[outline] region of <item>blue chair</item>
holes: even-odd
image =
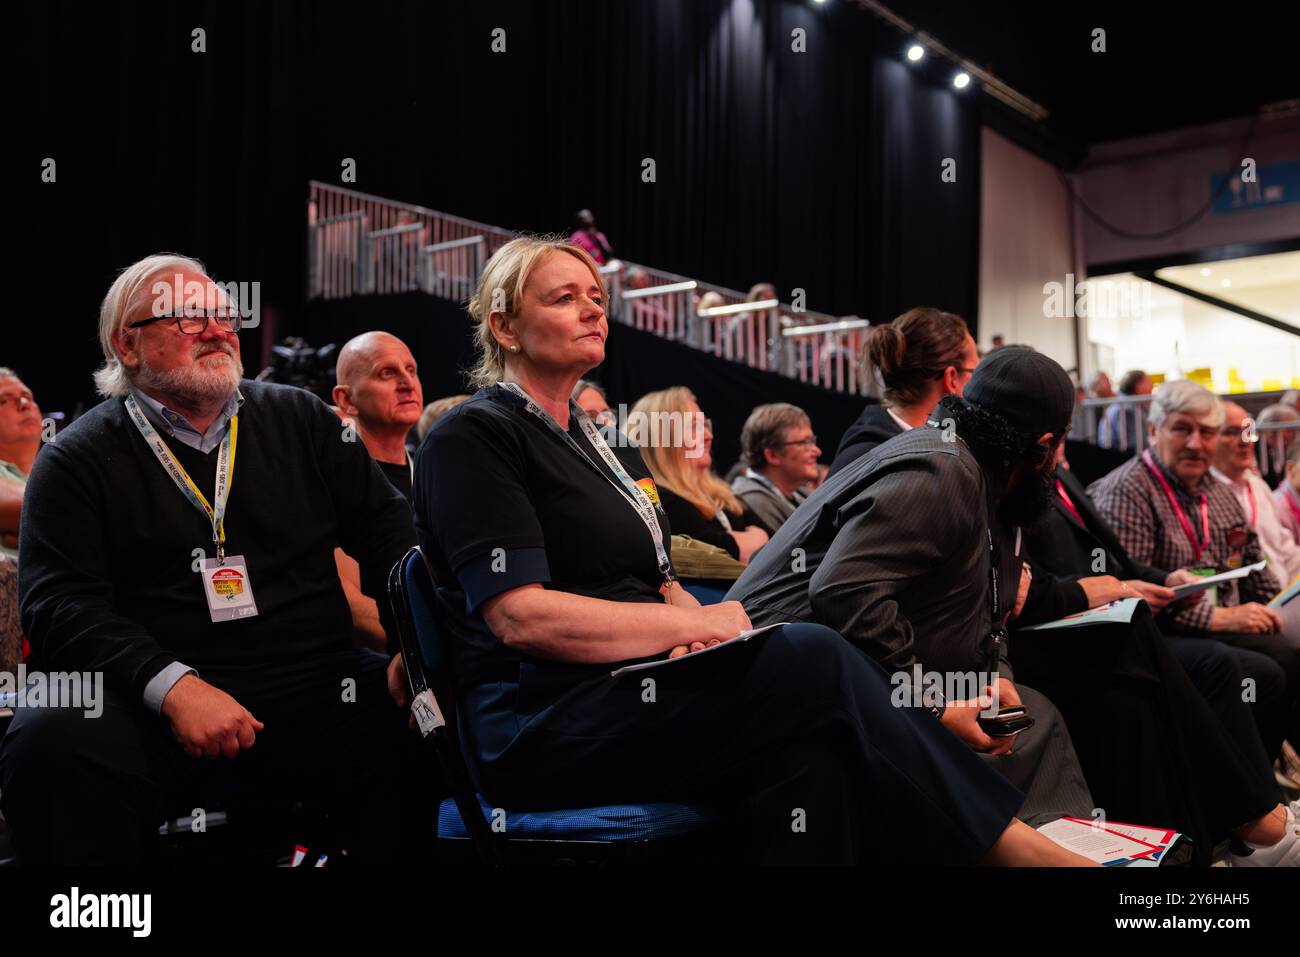
[[[511,861],[532,858],[548,861],[597,861],[662,856],[669,853],[710,853],[719,820],[711,810],[690,804],[668,803],[628,804],[545,811],[509,811],[493,808],[476,793],[455,729],[455,708],[450,693],[449,660],[443,635],[437,624],[435,590],[426,557],[417,545],[390,572],[389,591],[407,674],[412,713],[424,742],[435,752],[453,794],[439,808],[437,835],[440,841],[470,841],[484,867],[500,867],[508,854]]]

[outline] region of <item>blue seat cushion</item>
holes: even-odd
[[[716,814],[697,806],[675,803],[654,803],[650,804],[631,804],[536,812],[505,811],[503,838],[510,840],[540,840],[617,842],[661,839],[692,832],[716,820]],[[437,832],[439,839],[463,839],[469,836],[453,799],[448,798],[440,805]],[[494,811],[479,797],[480,805],[485,818],[491,825]]]

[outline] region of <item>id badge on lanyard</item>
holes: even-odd
[[[502,381],[498,385],[525,400],[527,410],[540,419],[586,463],[614,486],[634,509],[649,531],[655,548],[659,569],[666,584],[675,581],[676,577],[667,549],[659,516],[661,507],[657,501],[651,499],[648,490],[630,477],[588,416],[574,403],[570,401],[570,414],[574,416],[588,441],[617,478],[617,482],[603,471],[584,453],[570,434],[560,426],[550,414],[530,397],[525,390],[516,383]]]
[[[220,448],[217,466],[213,502],[209,502],[145,416],[133,396],[128,396],[125,403],[128,414],[158,461],[189,502],[205,515],[211,524],[216,557],[202,559],[199,569],[211,619],[215,622],[251,617],[258,615],[244,556],[225,554],[224,518],[233,475],[238,432],[238,415],[232,417]]]

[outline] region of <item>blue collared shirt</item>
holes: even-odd
[[[236,389],[225,404],[221,412],[213,421],[205,432],[201,433],[183,416],[132,386],[129,390],[144,414],[161,433],[205,454],[209,453],[221,443],[230,420],[237,414],[244,401],[242,394]],[[157,715],[161,715],[161,707],[164,699],[175,683],[186,674],[197,673],[194,669],[181,662],[173,662],[152,678],[145,687],[143,696],[145,705]]]
[[[202,434],[182,415],[166,407],[156,400],[131,386],[130,392],[152,424],[164,434],[176,439],[189,447],[206,454],[219,445],[223,438],[229,422],[237,413],[245,400],[237,388],[228,399],[222,410]]]

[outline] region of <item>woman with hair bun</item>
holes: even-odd
[[[909,310],[888,324],[874,325],[867,330],[861,357],[864,376],[878,376],[884,387],[882,402],[869,404],[841,440],[827,477],[832,475],[893,436],[922,425],[939,400],[947,395],[960,395],[980,359],[976,345],[962,317],[933,308],[921,307]]]

